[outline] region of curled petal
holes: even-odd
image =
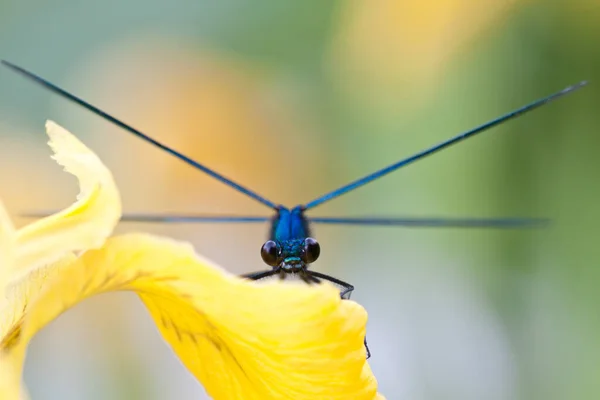
[[[246,281],[230,275],[196,255],[190,245],[146,235],[132,234],[109,239],[102,248],[85,252],[76,262],[66,265],[63,271],[31,305],[19,342],[11,352],[22,361],[28,341],[34,334],[67,309],[86,298],[99,293],[118,290],[135,290],[148,308],[160,331],[187,367],[215,399],[358,399],[382,398],[377,393],[377,384],[366,362],[363,341],[367,316],[365,310],[354,302],[340,300],[338,290],[328,285],[311,286],[278,282],[258,283]]]
[[[76,260],[75,251],[101,246],[120,218],[121,210],[119,195],[110,173],[93,153],[68,132],[54,123],[49,121],[46,126],[50,139],[49,143],[55,154],[53,158],[69,172],[78,178],[81,190],[76,203],[66,210],[31,224],[15,232],[4,208],[0,205],[0,371],[5,374],[0,384],[1,395],[12,380],[8,378],[11,370],[19,371],[22,356],[13,350],[20,341],[23,324],[27,316],[29,304],[46,288],[46,284],[57,276],[65,266]],[[2,395],[2,399],[15,398]]]
[[[24,275],[33,269],[47,265],[61,259],[68,253],[101,246],[111,233],[121,217],[121,203],[119,193],[110,172],[95,154],[69,132],[52,121],[47,121],[46,126],[47,133],[50,138],[49,144],[54,152],[53,158],[68,172],[77,177],[80,187],[80,193],[75,203],[63,211],[37,221],[17,231],[17,260],[14,273]]]

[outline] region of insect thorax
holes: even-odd
[[[277,214],[273,219],[269,239],[282,244],[285,242],[299,240],[301,241],[310,236],[308,222],[304,216],[302,210],[298,207],[296,207],[291,210],[280,208]]]

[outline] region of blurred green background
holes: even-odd
[[[598,176],[600,140],[600,4],[598,0],[540,1],[441,0],[435,3],[414,0],[344,1],[147,1],[0,0],[0,57],[34,71],[140,129],[276,201],[289,205],[306,202],[329,190],[526,103],[584,79],[592,81],[586,89],[315,209],[311,215],[451,216],[458,217],[532,216],[554,218],[553,228],[536,232],[314,226],[323,254],[313,268],[355,284],[354,298],[369,311],[368,335],[372,368],[387,399],[591,399],[600,397],[600,302],[597,231],[600,224]],[[0,194],[14,216],[22,211],[56,209],[70,204],[77,192],[75,181],[50,159],[43,121],[54,120],[84,140],[112,170],[122,194],[125,212],[268,214],[269,210],[81,109],[2,68],[0,82]],[[203,399],[204,391],[164,344],[135,294],[119,293],[94,298],[69,311],[41,333],[31,347],[24,376],[34,399]],[[262,269],[259,251],[268,231],[265,225],[146,225],[122,223],[118,232],[145,230],[192,242],[198,251],[236,274]]]

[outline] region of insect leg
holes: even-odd
[[[352,292],[354,290],[354,286],[346,282],[340,280],[336,278],[318,272],[312,271],[305,271],[310,276],[311,276],[329,281],[343,287],[344,289],[340,294],[341,298],[344,299],[349,300]]]
[[[311,272],[306,270],[302,270],[299,274],[302,280],[308,284],[310,284],[309,285],[314,283],[319,284],[323,281],[311,275]]]
[[[364,340],[364,344],[366,351],[366,359],[368,360],[371,356],[371,354],[368,346],[367,343],[366,334]]]
[[[310,284],[314,283],[308,274],[301,272],[298,274],[302,280],[303,281],[306,283],[310,285]]]
[[[340,296],[342,299],[349,300],[352,292],[354,290],[354,286],[348,283],[333,277],[313,271],[306,271],[306,274],[311,277],[311,279],[315,280],[320,282],[320,278],[321,279],[327,280],[341,286],[345,288],[341,293]],[[366,335],[364,339],[364,344],[366,351],[366,359],[370,359],[371,355],[367,342]],[[343,297],[347,295],[347,298]]]

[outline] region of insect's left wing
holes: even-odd
[[[308,221],[315,223],[337,225],[383,226],[425,227],[469,228],[540,228],[547,227],[550,223],[550,219],[536,218],[459,218],[415,217],[320,217],[310,217]]]

